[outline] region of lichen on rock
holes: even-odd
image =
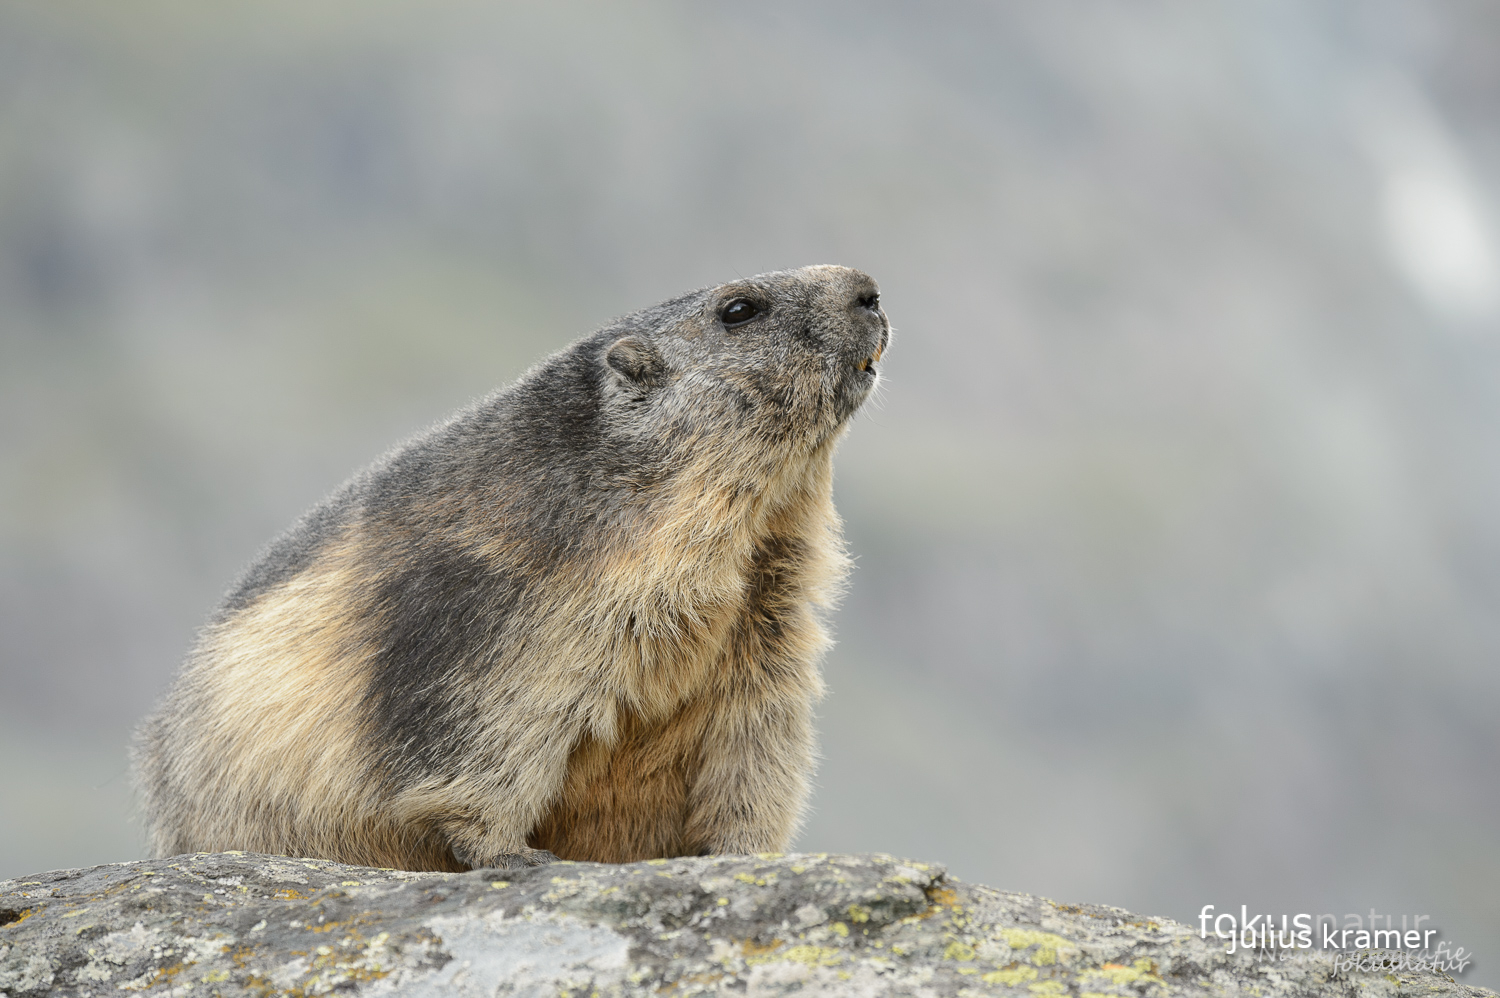
[[[519,871],[477,870],[462,874],[416,873],[345,866],[320,860],[223,853],[60,871],[0,883],[0,996],[213,995],[585,996],[743,994],[1120,996],[1251,995],[1492,996],[1433,973],[1346,973],[1318,953],[1291,963],[1266,962],[1244,951],[1233,955],[1187,926],[1103,906],[1068,905],[955,881],[940,866],[877,855],[715,856],[615,865],[566,862]]]

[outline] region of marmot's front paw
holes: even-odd
[[[485,858],[484,862],[470,863],[473,869],[521,870],[559,861],[558,857],[550,851],[526,847],[522,852],[499,854]]]

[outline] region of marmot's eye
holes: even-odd
[[[761,312],[761,308],[755,303],[747,299],[740,298],[733,300],[723,307],[720,313],[720,320],[726,327],[739,325],[749,321]]]

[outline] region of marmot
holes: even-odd
[[[818,663],[829,642],[822,619],[848,568],[831,495],[831,456],[852,415],[872,392],[890,332],[873,279],[847,267],[822,266],[762,275],[681,296],[614,321],[377,461],[304,516],[251,566],[204,629],[175,684],[138,733],[133,757],[155,854],[238,849],[416,870],[532,865],[556,858],[614,862],[692,854],[769,852],[786,848],[805,806],[815,751],[811,711],[823,692]]]

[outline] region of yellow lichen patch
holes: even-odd
[[[765,962],[761,958],[780,948],[783,944],[783,940],[774,940],[767,944],[760,944],[751,939],[746,939],[741,944],[741,951],[745,958],[747,963],[754,962]]]
[[[0,928],[9,929],[23,922],[34,914],[34,909],[27,908],[20,911],[15,917]]]
[[[227,969],[220,969],[211,971],[200,978],[200,981],[204,983],[221,983],[229,980],[230,974]]]
[[[277,890],[273,896],[276,900],[304,900],[308,898],[310,894],[291,888],[283,888]]]
[[[83,908],[68,912],[59,917],[65,919],[77,917],[87,913],[90,909],[86,908]]]
[[[314,925],[312,924],[301,926],[307,931],[319,933],[324,933],[350,926],[360,921],[363,916],[359,916],[346,922],[329,922]]]
[[[727,906],[729,902],[728,898],[721,897],[717,899],[716,904],[718,906]]]
[[[1036,980],[1039,972],[1033,967],[1013,963],[1009,966],[984,974],[980,979],[989,984],[1001,984],[1009,986],[1016,986],[1026,981]]]
[[[348,919],[341,921],[331,921],[320,924],[308,924],[301,927],[308,931],[318,933],[327,933],[336,930],[346,930],[351,934],[346,939],[344,945],[348,945],[348,939],[357,937],[362,938],[359,934],[362,928],[366,926],[375,917],[373,912],[362,912]]]
[[[1030,961],[1039,966],[1045,966],[1057,963],[1062,952],[1064,959],[1076,954],[1077,946],[1063,937],[1037,930],[1014,928],[1003,928],[998,931],[1009,947],[1015,950],[1024,950],[1036,946],[1036,951]]]
[[[149,990],[164,982],[170,986],[174,979],[184,971],[184,964],[179,963],[166,967],[157,968],[149,975],[117,986],[122,990]]]
[[[495,889],[502,889],[510,886],[510,882],[504,881],[495,881],[491,883],[491,887]]]
[[[1139,959],[1131,966],[1114,963],[1106,963],[1099,968],[1086,971],[1086,977],[1103,977],[1118,986],[1127,986],[1143,981],[1151,983],[1164,984],[1161,978],[1155,974],[1155,966],[1150,959]]]
[[[773,852],[768,852],[766,853],[760,853],[756,854],[757,858],[767,861],[776,860],[782,858],[784,854]]]
[[[272,998],[272,996],[286,996],[286,998],[304,998],[305,993],[302,988],[282,989],[277,987],[273,982],[258,974],[251,974],[246,977],[243,987],[256,992],[263,998]]]
[[[949,943],[945,949],[943,958],[963,962],[975,960],[975,951],[972,946],[956,940]]]
[[[857,923],[864,923],[869,921],[870,917],[870,910],[863,906],[856,904],[851,904],[847,910],[850,921]]]
[[[649,865],[665,865],[668,861],[665,859],[650,859],[645,861]]]
[[[334,946],[321,945],[316,948],[309,975],[297,993],[324,994],[347,982],[381,980],[392,972],[379,964],[378,957],[383,953],[390,934],[383,932],[368,940],[355,931]]]
[[[744,873],[740,873],[733,876],[736,880],[757,886],[766,886],[768,881],[764,878],[757,878],[750,874]]]
[[[1028,985],[1028,991],[1042,995],[1055,995],[1065,993],[1067,989],[1066,985],[1058,981],[1053,980],[1041,981]]]
[[[950,888],[934,887],[926,892],[929,902],[935,906],[956,906],[959,901],[957,893]]]
[[[812,966],[832,967],[844,961],[846,954],[836,948],[806,945],[789,948],[785,953],[783,959]]]
[[[249,958],[254,955],[254,951],[251,947],[242,945],[238,947],[232,947],[229,945],[224,945],[221,949],[222,952],[228,955],[237,968],[244,969]]]
[[[958,904],[958,895],[952,889],[940,887],[932,887],[924,890],[929,902],[929,907],[920,913],[906,917],[900,920],[898,924],[907,925],[916,924],[937,914],[944,908],[949,908],[955,912],[961,912],[962,908]]]

